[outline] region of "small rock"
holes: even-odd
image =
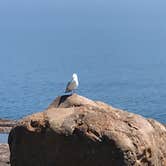
[[[9,158],[10,155],[9,148],[8,144],[1,144],[0,142],[0,166],[9,166],[10,165]]]
[[[17,122],[15,120],[1,119],[0,120],[0,133],[9,133],[12,128]]]

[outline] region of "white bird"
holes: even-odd
[[[66,87],[65,93],[67,93],[75,90],[75,88],[76,90],[79,84],[78,79],[78,78],[76,73],[73,73],[72,78],[72,80],[68,82],[68,83]]]

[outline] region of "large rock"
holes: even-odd
[[[150,119],[146,119],[141,116],[118,109],[116,109],[104,103],[90,100],[84,97],[74,94],[70,96],[63,96],[59,97],[50,105],[48,109],[43,112],[37,113],[27,117],[20,121],[14,129],[10,133],[9,138],[9,142],[11,154],[11,165],[14,166],[92,166],[140,166],[138,165],[145,166],[150,165],[159,166],[166,166],[166,128],[158,122]]]

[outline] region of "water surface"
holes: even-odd
[[[0,134],[0,143],[7,143],[8,141],[8,134]]]
[[[162,0],[155,1],[151,0],[125,0],[105,0],[79,1],[73,0],[69,1],[61,0],[36,1],[28,0],[23,1],[19,0],[12,1],[8,0],[2,0],[0,3],[0,74],[0,118],[5,118],[18,119],[29,114],[40,111],[46,108],[53,99],[58,95],[62,95],[67,82],[70,78],[73,72],[77,72],[80,80],[79,94],[95,100],[100,100],[112,105],[147,117],[154,118],[162,122],[166,123],[166,107],[165,103],[166,99],[166,78],[165,74],[166,68],[166,49],[165,45],[166,41],[166,9],[165,11],[166,1]]]

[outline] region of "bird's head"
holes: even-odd
[[[76,80],[74,79],[78,79],[77,76],[77,74],[75,73],[73,73],[72,78],[72,79]]]

